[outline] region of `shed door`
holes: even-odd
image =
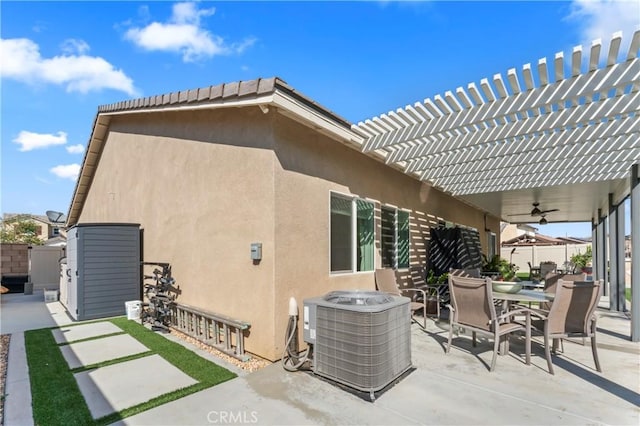
[[[69,272],[70,278],[68,281],[67,296],[67,308],[69,313],[74,319],[78,320],[78,305],[77,307],[78,292],[78,228],[70,229],[67,238],[67,265]]]

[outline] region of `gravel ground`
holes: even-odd
[[[5,391],[5,386],[7,369],[9,348],[9,344],[11,335],[10,334],[0,335],[0,425],[4,425],[4,419],[3,415],[4,411]]]
[[[256,356],[250,353],[251,358],[247,361],[241,361],[195,339],[171,327],[171,333],[183,340],[188,342],[201,349],[206,351],[215,356],[220,358],[229,363],[249,372],[255,371],[272,364],[272,362]]]

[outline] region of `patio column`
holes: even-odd
[[[635,342],[640,341],[640,168],[638,164],[634,164],[631,169],[631,251],[631,292],[632,296],[631,305],[631,340]]]
[[[598,214],[595,232],[595,240],[592,242],[594,262],[593,261],[594,272],[593,279],[602,279],[604,283],[602,295],[609,295],[608,284],[606,238],[605,220],[602,217],[602,210],[598,208]]]
[[[625,311],[625,300],[624,295],[625,285],[624,242],[624,200],[621,204],[615,205],[612,192],[609,195],[609,253],[610,289],[610,310],[615,311]]]

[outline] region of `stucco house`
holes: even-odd
[[[385,267],[397,268],[403,285],[411,285],[408,268],[426,263],[430,228],[442,224],[459,224],[479,230],[483,252],[500,231],[500,220],[386,164],[374,151],[367,155],[361,151],[362,138],[345,119],[309,99],[277,77],[231,83],[100,106],[68,213],[68,224],[118,222],[142,224],[143,261],[169,262],[181,293],[177,302],[249,322],[251,327],[245,341],[246,350],[271,360],[281,358],[290,296],[301,305],[304,298],[319,296],[336,289],[375,289],[374,268]],[[261,260],[251,260],[251,244],[262,243]]]
[[[12,220],[20,220],[31,221],[36,224],[36,237],[45,243],[50,239],[67,236],[62,223],[54,223],[45,215],[26,214],[4,213],[2,220],[2,225],[4,229],[12,228]]]

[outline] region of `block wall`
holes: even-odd
[[[0,267],[0,274],[5,276],[28,275],[29,266],[28,255],[28,244],[12,244],[4,243],[0,245],[0,254],[1,258]]]

